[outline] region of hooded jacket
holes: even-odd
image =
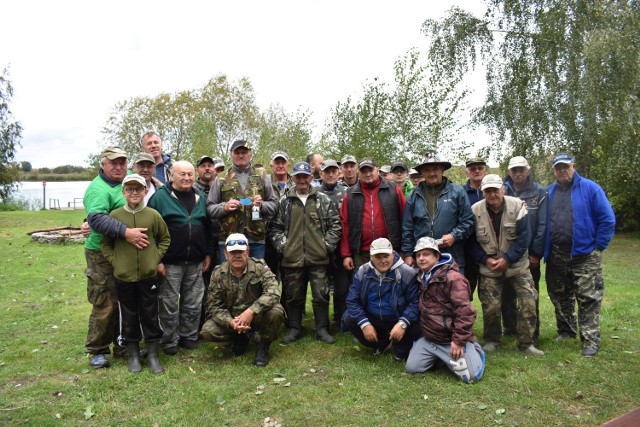
[[[506,176],[504,179],[506,190],[505,195],[516,197],[523,201],[527,204],[528,218],[530,226],[531,236],[531,240],[528,248],[529,254],[538,258],[542,258],[544,252],[546,228],[547,201],[546,192],[543,186],[533,181],[533,178],[529,175],[521,191],[516,191],[510,176]]]
[[[460,273],[457,265],[449,253],[443,253],[439,261],[428,271],[419,271],[418,276],[420,284],[419,306],[420,310],[420,323],[423,336],[433,342],[443,344],[454,342],[458,345],[464,346],[466,342],[473,342],[477,341],[472,332],[472,328],[476,318],[476,311],[470,302],[470,286],[466,278]]]
[[[361,266],[355,275],[346,300],[347,310],[346,315],[350,316],[362,328],[370,323],[369,318],[375,317],[387,321],[396,321],[403,320],[408,326],[419,319],[417,271],[405,264],[398,253],[394,252],[393,264],[388,272],[381,274],[376,270],[371,261]]]

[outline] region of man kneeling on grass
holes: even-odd
[[[246,235],[235,233],[229,235],[225,242],[224,253],[227,261],[216,267],[212,274],[207,294],[207,309],[209,318],[202,327],[201,336],[208,340],[231,346],[232,353],[236,356],[244,355],[251,335],[256,342],[256,353],[254,362],[257,367],[267,366],[269,359],[269,349],[271,342],[277,338],[284,319],[284,309],[279,303],[281,295],[275,275],[263,260],[249,257],[249,244]]]
[[[419,336],[418,315],[418,284],[416,278],[416,270],[405,264],[401,257],[393,249],[389,240],[385,238],[378,238],[371,243],[370,248],[371,261],[360,267],[354,276],[346,301],[347,309],[343,318],[344,329],[350,331],[361,344],[374,350],[374,355],[378,356],[391,347],[395,360],[400,361],[406,360],[414,340]]]
[[[426,371],[436,366],[440,360],[459,378],[466,383],[478,382],[483,375],[485,363],[485,354],[472,333],[472,329],[476,316],[476,311],[470,302],[470,290],[469,283],[459,271],[457,265],[449,253],[441,254],[437,243],[432,237],[423,237],[418,240],[414,251],[417,264],[420,269],[418,276],[420,283],[420,323],[423,336],[413,345],[406,364],[406,371],[412,374]]]

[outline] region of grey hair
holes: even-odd
[[[159,134],[156,132],[152,130],[147,130],[149,131],[145,131],[142,135],[139,142],[140,143],[140,147],[143,147],[145,138],[149,137],[150,136],[158,136],[159,139],[162,140]]]

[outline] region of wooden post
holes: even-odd
[[[46,181],[43,180],[42,182],[43,190],[43,209],[47,210],[46,209]]]

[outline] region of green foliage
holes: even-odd
[[[90,306],[86,299],[86,281],[83,248],[77,245],[55,245],[32,243],[26,232],[37,229],[82,224],[83,211],[0,212],[0,310],[3,314],[0,332],[0,425],[164,425],[259,426],[267,416],[287,426],[487,426],[492,425],[597,426],[637,407],[640,390],[640,372],[637,367],[640,336],[637,332],[640,309],[637,293],[640,271],[636,258],[640,247],[640,235],[616,235],[610,249],[604,252],[605,300],[602,310],[602,350],[594,360],[579,356],[579,339],[556,343],[554,311],[541,282],[541,346],[546,355],[539,358],[525,357],[516,351],[513,337],[505,337],[502,348],[488,356],[484,378],[476,385],[463,385],[443,368],[412,376],[405,373],[403,365],[395,362],[389,353],[376,358],[366,349],[353,343],[350,335],[337,334],[337,343],[328,346],[314,339],[312,309],[308,300],[304,338],[290,345],[271,344],[272,359],[266,369],[253,367],[253,345],[244,356],[233,358],[229,353],[206,342],[194,351],[181,350],[175,357],[160,355],[166,374],[154,377],[145,366],[139,375],[127,373],[126,360],[109,357],[113,367],[99,370],[90,369],[84,349]],[[479,313],[474,333],[481,339],[482,317],[478,301],[474,301]]]
[[[0,200],[4,200],[14,192],[16,191],[17,187],[16,183],[20,169],[20,165],[13,161],[17,148],[21,146],[22,128],[19,122],[14,121],[10,108],[10,103],[13,96],[13,87],[9,79],[9,72],[6,67],[0,75]]]
[[[26,161],[21,161],[20,164],[21,170],[24,172],[29,172],[32,170],[32,166],[30,162]]]
[[[334,108],[321,141],[321,152],[338,159],[345,154],[353,154],[359,159],[366,156],[373,157],[380,164],[388,164],[395,160],[402,160],[414,165],[426,152],[437,152],[450,159],[460,158],[467,145],[457,137],[461,128],[458,117],[464,110],[464,101],[468,91],[456,89],[461,78],[451,78],[447,75],[435,73],[433,69],[424,65],[420,53],[413,48],[394,64],[395,77],[394,84],[390,86],[376,79],[365,84],[360,99],[349,97]]]
[[[261,128],[258,140],[258,155],[255,160],[267,166],[270,162],[270,156],[274,151],[281,150],[286,152],[290,159],[290,163],[301,161],[312,151],[311,140],[311,132],[312,128],[310,112],[298,110],[294,113],[289,113],[281,106],[277,104],[272,104],[261,116]]]
[[[620,222],[629,226],[637,223],[633,217],[637,211],[626,208],[640,205],[640,194],[628,195],[628,183],[634,183],[635,167],[640,159],[640,138],[637,131],[640,115],[638,96],[640,89],[640,2],[599,0],[587,2],[579,0],[489,0],[484,18],[480,19],[454,7],[442,21],[425,20],[423,30],[431,40],[429,56],[431,63],[439,72],[461,76],[475,68],[479,58],[486,70],[487,95],[484,105],[476,111],[475,122],[487,127],[497,148],[493,154],[499,162],[515,155],[523,155],[533,164],[549,165],[550,158],[560,150],[574,153],[579,173],[596,181],[603,186],[614,201]]]
[[[0,211],[29,211],[38,210],[42,209],[42,201],[33,199],[27,198],[19,194],[12,194],[7,198],[0,202]]]

